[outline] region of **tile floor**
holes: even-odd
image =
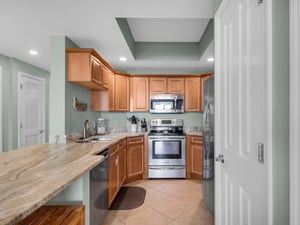
[[[175,180],[164,179],[160,180],[140,180],[126,185],[143,187],[146,191],[145,201],[143,205],[133,210],[110,210],[105,219],[103,225],[213,225],[214,223],[213,218],[205,206],[202,195],[201,182],[194,180],[185,180],[177,179]]]

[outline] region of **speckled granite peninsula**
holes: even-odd
[[[143,135],[140,133],[123,133],[118,135],[115,141],[95,143],[78,143],[56,144],[46,144],[33,146],[17,150],[6,152],[0,154],[0,225],[6,225],[15,224],[30,214],[48,201],[85,173],[103,161],[103,156],[95,155],[124,137]]]

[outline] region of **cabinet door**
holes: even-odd
[[[168,93],[177,94],[184,94],[185,87],[184,86],[184,78],[168,78],[167,83],[167,91]]]
[[[150,94],[158,94],[167,93],[167,78],[151,77],[150,80]]]
[[[110,206],[114,199],[117,194],[119,187],[119,167],[118,148],[116,144],[113,148],[117,148],[113,150],[111,148],[109,149],[110,153],[109,160],[109,175],[108,194],[109,204]]]
[[[193,78],[185,78],[185,111],[188,112],[200,112],[200,101],[202,94],[202,92],[200,82],[200,77],[197,77]]]
[[[200,137],[193,137],[192,135],[191,142],[191,174],[192,178],[197,179],[202,179],[203,165],[203,145],[202,138]],[[196,141],[194,140],[192,139],[196,139]]]
[[[114,85],[115,91],[114,95],[115,107],[115,111],[129,111],[129,77],[115,74],[114,79]]]
[[[92,75],[91,73],[92,80],[98,83],[98,84],[102,84],[102,66],[100,62],[94,57],[92,55],[91,61]]]
[[[109,79],[109,71],[110,73],[109,69],[103,66],[102,67],[102,82],[103,86],[108,87]]]
[[[135,137],[133,138],[128,138],[127,160],[127,180],[130,180],[131,178],[140,177],[141,179],[143,172],[143,164],[144,150],[144,146],[143,137]]]
[[[131,77],[130,80],[130,90],[131,88],[130,97],[131,97],[130,102],[131,108],[130,106],[130,111],[143,112],[149,111],[149,78],[147,77]]]
[[[114,105],[114,74],[110,71],[109,70],[108,77],[108,105],[109,111],[114,111],[115,106]]]
[[[121,187],[125,181],[126,177],[126,145],[122,145],[124,146],[120,147],[119,152],[119,186]]]

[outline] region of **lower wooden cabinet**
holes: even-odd
[[[126,178],[126,154],[127,150],[126,139],[125,139],[119,142],[119,183],[120,188],[124,183]]]
[[[108,202],[109,206],[110,206],[117,194],[119,190],[119,145],[117,144],[110,146],[109,151],[109,168],[108,195]]]
[[[187,152],[186,150],[187,155],[187,177],[190,178],[195,179],[202,180],[203,168],[203,141],[202,136],[187,135]]]
[[[125,138],[114,144],[109,147],[109,167],[108,196],[108,200],[109,206],[111,205],[121,187],[124,183],[131,182],[143,178],[143,170],[144,162],[143,164],[144,150],[144,136],[139,136],[137,137],[131,137]]]
[[[126,183],[129,182],[143,178],[143,174],[144,162],[143,164],[144,156],[144,138],[143,136],[139,136],[137,137],[128,137],[127,140],[127,174]]]

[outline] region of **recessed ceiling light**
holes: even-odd
[[[38,52],[35,50],[31,50],[28,52],[32,55],[38,55]]]
[[[120,61],[127,61],[127,58],[125,57],[120,57]]]
[[[209,62],[213,62],[215,59],[212,57],[211,57],[206,60]]]

